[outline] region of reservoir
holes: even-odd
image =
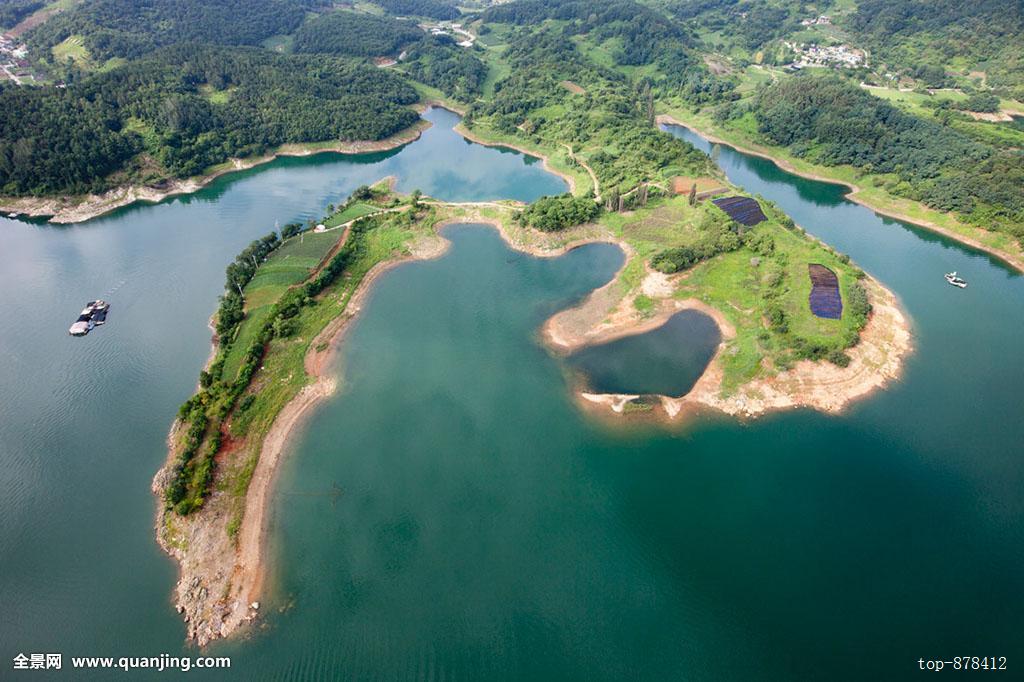
[[[294,440],[274,489],[268,549],[273,561],[260,627],[207,651],[233,657],[232,670],[196,679],[898,680],[917,673],[918,658],[1003,655],[1019,666],[1024,567],[1024,353],[1024,279],[988,257],[848,202],[842,187],[796,178],[766,161],[720,147],[714,157],[735,183],[775,201],[807,230],[850,256],[900,297],[913,323],[915,349],[900,380],[835,417],[804,410],[775,414],[747,423],[708,415],[676,431],[645,423],[612,429],[579,413],[565,380],[563,363],[539,345],[542,321],[607,281],[622,263],[619,250],[598,243],[549,260],[512,253],[491,228],[459,225],[445,230],[453,246],[442,259],[399,265],[379,279],[336,358],[341,390],[318,408]],[[196,194],[65,228],[0,220],[0,282],[15,323],[0,327],[0,656],[39,652],[104,656],[196,655],[170,602],[176,567],[155,545],[150,480],[164,460],[167,429],[209,352],[208,328],[226,263],[252,239],[285,222],[316,217],[359,185],[396,173],[401,189],[417,187],[442,199],[529,198],[563,191],[564,184],[518,155],[471,145],[449,132],[455,117],[433,109],[434,127],[402,151],[353,159],[329,155],[281,161],[220,179]],[[117,322],[82,340],[68,338],[66,317],[97,296],[117,307]],[[963,292],[948,286],[941,275],[956,269],[972,282]],[[671,130],[710,151],[708,143],[680,129]],[[478,165],[451,160],[479,154]],[[125,679],[117,670],[94,679]]]

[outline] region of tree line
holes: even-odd
[[[448,2],[444,0],[375,0],[375,3],[385,9],[390,14],[402,16],[419,16],[442,20],[451,20],[456,19],[462,15],[453,2]]]
[[[865,172],[884,176],[877,180],[890,192],[944,211],[957,212],[964,220],[990,229],[1003,230],[1024,241],[1024,158],[1018,150],[997,148],[971,138],[939,122],[910,114],[837,77],[804,76],[787,79],[758,92],[753,109],[761,133],[771,143],[786,146],[796,155],[828,166],[849,164]]]
[[[170,177],[189,177],[230,158],[258,154],[282,144],[329,140],[377,140],[413,125],[419,118],[409,106],[418,100],[418,93],[396,73],[337,58],[282,55],[258,49],[184,45],[165,48],[149,57],[89,77],[64,88],[0,88],[0,192],[7,195],[37,195],[61,192],[80,193],[103,190],[125,182],[158,183]],[[152,171],[154,160],[161,168]]]

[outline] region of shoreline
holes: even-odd
[[[0,214],[16,213],[20,217],[38,218],[49,217],[48,222],[55,224],[71,224],[85,222],[136,203],[156,204],[172,197],[195,193],[222,176],[251,169],[285,157],[306,157],[329,153],[348,155],[356,155],[394,150],[416,141],[432,126],[431,122],[421,118],[416,124],[389,137],[376,141],[331,142],[330,146],[320,147],[314,146],[323,143],[287,143],[262,156],[227,159],[227,166],[205,174],[184,179],[170,179],[166,187],[158,188],[142,185],[128,185],[115,188],[101,194],[91,194],[75,198],[47,197],[0,197]]]
[[[185,616],[189,637],[204,646],[215,638],[227,637],[258,616],[260,598],[272,567],[266,553],[272,514],[269,500],[292,436],[321,401],[335,394],[341,381],[339,373],[330,371],[343,341],[381,275],[404,263],[439,258],[451,248],[451,242],[440,235],[444,227],[454,224],[480,224],[495,228],[511,250],[537,257],[553,258],[592,243],[613,243],[627,254],[622,267],[629,263],[630,246],[611,237],[582,238],[548,248],[519,242],[501,219],[468,209],[472,205],[458,204],[463,214],[442,219],[432,226],[432,237],[411,246],[409,253],[377,263],[361,281],[342,312],[311,340],[302,361],[310,380],[275,417],[258,447],[259,454],[246,494],[237,542],[232,542],[225,531],[226,515],[222,505],[209,505],[202,519],[193,518],[190,539],[212,538],[213,547],[219,550],[186,557],[171,538],[165,537],[168,524],[187,523],[173,516],[168,520],[162,504],[157,513],[158,540],[162,548],[179,561],[175,608]],[[847,371],[806,360],[789,372],[744,384],[734,395],[722,399],[719,360],[724,344],[736,332],[720,310],[694,299],[683,300],[662,299],[662,309],[655,318],[629,322],[574,340],[576,345],[606,341],[611,337],[642,333],[665,322],[676,311],[692,307],[713,316],[724,338],[705,371],[686,395],[676,398],[660,396],[657,413],[672,421],[701,407],[736,416],[756,416],[772,410],[807,406],[832,414],[898,376],[904,352],[895,355],[895,366],[881,373],[862,359],[869,330],[882,330],[884,322],[873,312],[859,344],[850,350],[854,359]],[[569,388],[579,403],[599,408],[602,404],[623,415],[629,402],[645,396],[612,396],[588,393],[573,387]],[[809,400],[793,392],[794,384],[818,382],[821,394],[834,398],[843,385],[830,375],[849,371],[853,378],[847,380],[845,397],[837,403]],[[573,347],[573,338],[555,344],[550,327],[563,310],[550,317],[543,327],[544,345],[555,350]],[[179,425],[175,419],[169,437],[169,461],[154,479],[154,491],[159,493],[174,455],[173,441]],[[598,292],[618,285],[617,272],[608,282],[592,292],[577,308],[586,306]],[[222,589],[222,596],[212,605],[208,600],[208,587]],[[871,293],[879,289],[895,301],[895,296],[871,280]],[[909,329],[905,329],[905,350],[909,350]],[[614,307],[622,305],[629,297],[623,297]],[[899,321],[906,321],[896,306]],[[495,206],[484,201],[479,208]]]
[[[890,218],[899,220],[947,237],[959,243],[983,252],[995,258],[1019,273],[1024,273],[1024,257],[983,243],[972,237],[964,235],[924,219],[914,218],[895,210],[877,207],[859,196],[863,188],[851,182],[797,169],[793,164],[786,160],[778,158],[766,152],[738,143],[726,140],[702,130],[691,123],[686,123],[668,114],[659,114],[656,118],[657,123],[683,127],[713,143],[727,146],[739,152],[769,160],[782,170],[807,179],[844,186],[849,190],[843,197],[878,214]]]
[[[660,409],[654,411],[661,420],[671,422],[702,409],[710,409],[734,417],[755,418],[771,412],[802,407],[815,409],[826,414],[836,414],[900,377],[906,359],[913,351],[911,324],[894,293],[872,277],[866,276],[865,285],[873,309],[857,344],[846,350],[852,361],[844,368],[825,361],[800,360],[790,369],[768,377],[754,378],[741,385],[729,396],[721,396],[722,377],[721,357],[728,341],[736,336],[736,329],[720,310],[696,298],[674,299],[670,293],[658,297],[658,311],[646,318],[637,315],[628,293],[611,305],[604,295],[618,282],[617,278],[593,291],[575,307],[559,311],[546,320],[541,329],[542,340],[549,349],[560,355],[650,331],[663,325],[675,314],[684,310],[696,310],[713,318],[722,339],[697,382],[684,394],[675,396],[636,392],[627,394],[597,393],[575,385],[571,389],[580,406],[586,408],[603,407],[623,416],[629,403],[649,405],[652,399]],[[649,270],[641,289],[658,276]]]
[[[477,144],[488,147],[509,149],[541,160],[543,169],[565,181],[568,186],[568,193],[575,195],[577,188],[576,178],[554,167],[550,160],[551,155],[528,149],[522,146],[509,143],[489,141],[466,128],[461,121],[454,129],[461,136]],[[436,105],[445,108],[449,108],[444,105]]]
[[[568,345],[562,339],[558,349],[567,352],[656,329],[678,312],[690,309],[697,310],[714,318],[721,334],[721,342],[698,380],[683,396],[672,396],[650,393],[612,394],[573,388],[579,406],[588,409],[603,408],[623,417],[630,403],[649,407],[643,416],[670,423],[708,409],[732,417],[752,419],[783,410],[809,408],[830,415],[840,414],[856,403],[900,378],[907,358],[913,351],[911,326],[894,293],[869,276],[866,283],[873,310],[856,346],[846,349],[851,361],[848,367],[840,367],[824,361],[801,360],[790,369],[771,376],[755,378],[741,385],[729,396],[721,396],[721,354],[736,331],[719,310],[696,299],[670,302],[653,318],[638,326],[606,330],[581,342],[578,338]]]
[[[541,326],[541,342],[550,350],[558,352],[627,335],[642,333],[665,322],[669,316],[689,307],[710,315],[719,327],[723,339],[698,381],[680,398],[657,396],[651,410],[628,411],[631,402],[652,396],[592,394],[573,386],[567,388],[581,407],[608,408],[617,415],[640,414],[675,423],[679,417],[707,408],[736,417],[755,417],[771,411],[807,406],[826,413],[836,413],[898,377],[910,348],[910,329],[894,295],[869,277],[869,294],[875,308],[857,346],[850,349],[851,366],[843,369],[823,362],[802,361],[790,370],[743,384],[733,395],[722,398],[720,358],[726,342],[736,331],[720,311],[696,299],[677,300],[661,295],[659,313],[652,319],[637,320],[632,314],[609,325],[592,325],[576,336],[551,330],[558,318],[600,300],[598,293],[619,285],[618,274],[628,265],[632,251],[628,244],[609,235],[582,237],[547,247],[526,242],[497,217],[484,215],[482,209],[496,207],[493,201],[477,204],[440,204],[461,213],[434,223],[431,236],[410,245],[408,253],[376,264],[368,271],[341,313],[312,339],[302,362],[311,381],[283,406],[260,443],[253,444],[259,452],[246,493],[236,542],[225,532],[229,510],[212,504],[201,512],[203,518],[186,521],[167,515],[161,504],[156,515],[159,544],[180,563],[175,605],[188,624],[188,636],[202,646],[217,638],[227,637],[258,617],[260,598],[273,568],[266,554],[272,515],[270,497],[290,440],[316,406],[337,391],[341,376],[330,369],[354,320],[358,318],[379,276],[404,263],[442,257],[452,244],[440,231],[452,224],[479,224],[494,228],[510,249],[536,257],[557,257],[589,243],[614,243],[627,256],[614,276],[575,307],[557,312]],[[191,523],[187,541],[210,541],[187,554],[177,546],[176,526]],[[176,422],[171,428],[169,459],[154,479],[153,490],[158,493],[173,461]],[[614,303],[613,311],[628,305],[631,298],[625,294]],[[222,590],[215,602],[209,595],[214,589]]]

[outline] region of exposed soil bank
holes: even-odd
[[[64,224],[83,222],[137,202],[157,203],[173,196],[194,193],[223,175],[252,168],[286,156],[304,157],[325,153],[360,154],[392,150],[418,140],[422,133],[431,126],[430,122],[422,119],[414,125],[384,140],[372,141],[334,142],[326,146],[310,144],[286,144],[267,155],[242,159],[231,159],[227,166],[207,174],[186,179],[170,180],[158,187],[134,185],[116,188],[102,194],[93,194],[84,196],[0,198],[0,214],[15,213],[31,217],[50,217],[50,222]]]
[[[775,157],[765,151],[748,147],[732,141],[725,140],[666,114],[662,114],[657,117],[657,123],[683,126],[713,143],[725,145],[744,153],[769,160],[785,171],[808,179],[846,186],[850,191],[844,197],[879,214],[906,222],[943,235],[953,240],[992,255],[1017,271],[1024,273],[1024,257],[1019,254],[985,244],[973,238],[941,226],[927,220],[912,217],[895,210],[877,206],[858,195],[864,190],[860,186],[843,180],[798,169],[786,160]]]
[[[674,314],[685,309],[697,310],[715,319],[723,339],[700,379],[684,396],[642,396],[638,394],[602,394],[579,391],[578,396],[587,406],[602,405],[621,415],[632,404],[639,405],[642,399],[655,398],[661,409],[653,411],[671,420],[699,408],[710,408],[732,415],[755,417],[773,410],[807,407],[828,413],[836,413],[899,376],[905,359],[912,349],[910,325],[894,294],[872,278],[866,278],[865,285],[873,310],[857,345],[846,351],[852,362],[845,368],[826,362],[799,361],[792,369],[748,382],[729,395],[722,395],[721,354],[737,332],[721,311],[697,299],[677,300],[669,297],[673,288],[658,273],[650,272],[640,287],[646,295],[661,294],[656,312],[644,318],[631,303],[631,296],[619,297],[617,279],[593,292],[577,307],[557,313],[544,324],[542,334],[545,342],[557,352],[568,353],[583,347],[649,331],[661,326]]]

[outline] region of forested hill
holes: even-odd
[[[30,46],[36,54],[48,54],[51,48],[71,36],[80,36],[90,56],[99,63],[114,57],[131,59],[143,56],[159,47],[174,44],[193,42],[228,45],[255,45],[273,35],[291,33],[299,27],[309,10],[331,5],[329,0],[89,0],[51,18],[28,34]]]
[[[520,0],[512,3],[494,6],[483,14],[484,22],[503,22],[526,26],[534,26],[549,18],[566,22],[563,32],[566,36],[588,34],[598,42],[617,40],[619,45],[614,56],[619,65],[642,65],[651,63],[661,54],[679,45],[690,42],[689,34],[679,24],[671,21],[663,14],[632,0],[609,0],[598,2],[587,0]]]
[[[5,28],[12,28],[35,11],[44,7],[48,3],[43,0],[2,0],[0,3],[0,27]]]
[[[600,66],[585,57],[573,42],[552,27],[537,29],[524,28],[513,36],[505,56],[511,68],[511,74],[497,83],[493,99],[476,102],[466,120],[476,129],[491,130],[500,135],[523,137],[553,149],[568,147],[597,173],[604,197],[631,190],[641,183],[659,182],[672,173],[708,173],[708,158],[690,145],[660,131],[654,125],[653,94],[648,85],[635,83],[615,70]]]
[[[296,52],[333,54],[368,57],[373,57],[397,54],[399,49],[424,37],[424,32],[413,22],[346,11],[325,14],[305,23],[294,35],[294,48]]]
[[[409,105],[417,101],[417,92],[393,72],[330,57],[285,56],[258,49],[183,45],[164,49],[147,58],[60,88],[3,87],[0,91],[0,193],[7,195],[78,193],[103,190],[118,185],[191,176],[232,157],[257,154],[284,143],[329,140],[376,140],[412,126],[419,118]]]
[[[941,210],[958,212],[969,222],[990,229],[1001,229],[1024,241],[1024,154],[1018,149],[996,149],[934,121],[911,115],[839,78],[805,76],[785,80],[761,91],[753,109],[761,133],[772,143],[787,146],[794,154],[827,166],[849,164],[870,173],[883,175],[886,190]]]
[[[942,66],[951,64],[956,60],[987,73],[989,85],[1007,87],[1024,86],[1024,0],[858,0],[856,11],[846,23],[854,34],[881,57],[901,68],[913,68],[926,64]]]
[[[401,16],[419,16],[443,20],[452,20],[462,16],[455,3],[444,0],[374,0],[374,4],[379,5],[392,15]]]

